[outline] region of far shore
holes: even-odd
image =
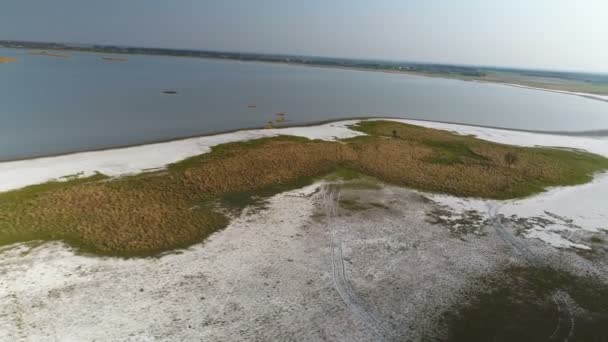
[[[72,55],[45,51],[44,51],[31,50],[27,53],[31,55],[42,56],[54,57],[63,58],[68,58]]]
[[[506,83],[494,82],[484,82],[487,83],[493,83],[500,84],[513,87],[535,90],[551,92],[555,93],[578,96],[594,100],[600,100],[598,101],[608,102],[608,95],[604,95],[589,93],[577,92],[562,90],[548,88],[544,88],[528,86],[519,84]],[[484,81],[479,81],[482,82]]]
[[[372,72],[379,72],[391,74],[401,74],[413,76],[437,78],[502,85],[542,91],[554,92],[560,94],[578,96],[593,100],[608,102],[608,93],[603,92],[593,93],[576,91],[575,89],[558,89],[550,87],[544,87],[533,85],[525,81],[521,81],[521,83],[513,83],[517,80],[502,81],[496,80],[487,80],[478,78],[459,75],[445,74],[435,74],[427,72],[412,71],[406,70],[398,70],[378,69],[348,66],[340,66],[300,63],[280,60],[274,61],[252,60],[243,60],[237,59],[206,56],[182,56],[135,53],[109,53],[90,51],[75,51],[78,53],[103,55],[102,59],[110,61],[126,61],[126,58],[118,57],[106,57],[113,55],[117,56],[126,55],[160,57],[189,58],[212,60],[230,61],[248,63],[280,64],[293,66],[323,68],[361,71]],[[69,58],[70,55],[57,54],[46,51],[42,51],[30,50],[30,54]],[[46,49],[52,51],[72,51],[60,49],[55,50],[51,49]],[[9,49],[18,49],[13,47],[1,47]]]

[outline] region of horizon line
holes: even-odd
[[[336,59],[356,61],[386,62],[393,63],[404,63],[424,65],[454,66],[461,67],[488,69],[507,69],[519,71],[537,71],[550,72],[573,73],[608,76],[608,71],[593,71],[583,70],[540,68],[501,65],[474,64],[450,62],[440,62],[386,59],[361,58],[337,56],[326,56],[310,54],[292,54],[277,52],[245,51],[239,50],[219,50],[199,48],[189,48],[167,47],[152,46],[126,45],[106,43],[84,43],[51,41],[27,40],[18,40],[0,39],[0,45],[7,42],[14,43],[31,43],[58,44],[75,47],[83,46],[84,47],[88,46],[128,48],[151,49],[159,49],[175,51],[187,51],[217,53],[250,54],[257,54],[265,56],[294,57],[324,58],[329,59]]]

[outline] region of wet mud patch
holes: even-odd
[[[594,230],[586,229],[575,223],[573,219],[553,213],[545,210],[542,216],[524,217],[513,215],[507,218],[511,222],[516,234],[528,238],[536,238],[556,248],[574,248],[577,253],[581,255],[587,255],[592,254],[592,246],[598,247],[598,242],[597,237],[600,230]]]
[[[465,294],[465,301],[439,317],[447,329],[446,341],[608,341],[608,287],[595,278],[583,277],[545,267],[534,267],[512,266],[498,273],[477,279],[474,288]]]
[[[484,227],[486,224],[486,220],[480,212],[476,210],[466,210],[461,212],[457,212],[446,206],[440,206],[431,210],[426,213],[427,221],[432,224],[438,224],[447,227],[453,235],[462,239],[466,234],[473,234],[481,236],[486,234]]]
[[[355,211],[359,211],[366,210],[372,208],[371,206],[358,200],[360,199],[350,198],[343,198],[338,201],[338,202],[341,208],[348,210]]]
[[[528,217],[519,217],[516,215],[511,215],[510,218],[511,221],[517,224],[517,230],[518,234],[523,234],[527,230],[535,228],[547,228],[553,226],[559,225],[563,227],[562,231],[563,230],[584,230],[581,226],[575,224],[573,219],[544,210],[544,217],[540,216]]]

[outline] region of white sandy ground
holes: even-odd
[[[292,127],[277,129],[244,130],[230,133],[199,137],[160,143],[98,151],[86,152],[50,157],[0,163],[0,192],[12,190],[53,180],[59,180],[63,177],[77,174],[84,177],[93,175],[96,171],[109,176],[118,176],[137,173],[162,168],[171,163],[177,162],[192,156],[208,153],[213,146],[226,143],[250,140],[281,135],[291,135],[314,139],[333,140],[347,138],[363,134],[351,130],[346,127],[358,121],[351,120],[306,127]]]
[[[576,92],[560,90],[551,89],[545,88],[541,88],[509,83],[495,83],[498,84],[503,84],[509,86],[521,88],[528,89],[543,91],[559,93],[563,94],[580,96],[592,99],[604,101],[608,101],[608,95],[601,95],[590,93]]]
[[[511,257],[512,251],[492,235],[476,237],[467,241],[452,237],[446,228],[426,222],[426,212],[433,204],[423,201],[416,191],[389,186],[381,190],[354,190],[338,196],[382,203],[391,209],[374,208],[363,212],[347,212],[334,208],[337,202],[315,184],[307,189],[279,194],[272,198],[266,210],[245,213],[205,242],[178,253],[156,258],[133,259],[104,258],[76,255],[62,243],[48,243],[35,247],[23,243],[0,251],[0,341],[333,341],[420,340],[424,337],[441,337],[446,332],[439,315],[457,302],[463,290],[470,286],[471,279],[490,272],[498,265]]]
[[[61,180],[68,176],[78,175],[82,177],[90,176],[97,172],[110,176],[119,176],[160,169],[169,164],[197,155],[209,152],[212,147],[220,144],[281,135],[292,135],[313,139],[334,140],[362,135],[362,133],[351,130],[347,127],[361,120],[346,120],[314,126],[280,128],[274,129],[245,130],[235,132],[132,147],[70,154],[66,155],[0,163],[0,192],[12,190],[53,180]],[[551,146],[577,148],[608,156],[608,138],[578,137],[522,132],[415,120],[385,119],[429,127],[453,131],[463,134],[472,134],[486,140],[509,144],[527,146]]]
[[[79,153],[61,156],[0,163],[0,191],[7,191],[52,180],[59,180],[68,175],[88,176],[98,172],[112,177],[160,169],[168,164],[196,155],[209,152],[212,146],[224,143],[281,135],[294,135],[313,139],[336,140],[363,134],[347,128],[361,120],[347,120],[315,126],[250,130],[119,149]],[[487,215],[489,207],[495,208],[500,207],[500,214],[525,218],[533,217],[552,220],[552,224],[536,225],[527,229],[524,236],[541,239],[555,247],[589,249],[590,246],[576,242],[581,231],[595,232],[608,229],[608,196],[608,177],[600,175],[591,184],[567,188],[558,188],[524,200],[503,202],[474,200],[465,200],[447,196],[434,196],[435,200],[459,210],[475,209]],[[584,150],[608,157],[608,139],[604,137],[586,137],[544,134],[406,119],[386,119],[395,121],[451,131],[461,134],[474,135],[482,139],[511,145],[564,147]]]
[[[555,247],[567,248],[592,249],[589,245],[578,243],[579,235],[588,232],[608,231],[608,174],[604,173],[596,176],[593,182],[579,186],[555,188],[543,193],[522,200],[504,201],[492,201],[472,199],[462,199],[450,196],[440,195],[431,196],[435,201],[445,204],[458,211],[471,210],[476,210],[489,217],[489,208],[499,208],[499,213],[509,217],[513,215],[522,218],[541,218],[554,222],[549,224],[537,224],[523,234],[527,237],[539,239]],[[513,131],[470,126],[410,120],[396,120],[396,121],[451,131],[461,134],[474,135],[482,139],[510,145],[564,147],[585,150],[608,158],[608,139],[597,137],[580,137]]]
[[[361,341],[444,340],[447,328],[443,315],[469,300],[470,290],[482,285],[476,279],[495,272],[506,264],[521,264],[522,260],[514,255],[510,244],[499,237],[491,226],[483,227],[480,235],[453,236],[447,226],[429,223],[428,213],[439,206],[424,199],[424,193],[388,185],[380,189],[341,189],[333,192],[322,181],[302,189],[279,194],[270,199],[265,210],[247,210],[233,220],[227,228],[191,248],[156,258],[134,259],[104,258],[74,254],[69,247],[59,242],[38,245],[20,244],[0,249],[0,341]],[[575,253],[561,252],[538,241],[530,240],[529,247],[546,260],[558,257],[560,267],[584,274],[594,267]],[[371,209],[351,211],[339,207],[340,199],[355,200]]]
[[[555,247],[566,248],[571,247],[588,250],[592,248],[588,245],[577,242],[582,238],[587,236],[591,233],[608,232],[608,174],[603,174],[595,178],[591,183],[573,187],[554,188],[544,193],[524,199],[507,201],[494,201],[475,199],[465,199],[442,195],[429,195],[434,201],[446,205],[459,212],[467,210],[477,210],[486,218],[490,217],[489,209],[498,208],[500,213],[506,217],[533,218],[539,218],[552,222],[538,223],[525,231],[524,236],[539,239]]]

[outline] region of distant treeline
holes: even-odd
[[[17,41],[0,41],[0,47],[51,50],[61,50],[106,53],[123,54],[135,54],[225,59],[245,61],[274,62],[291,63],[318,66],[340,67],[364,69],[387,71],[404,71],[429,74],[440,76],[450,76],[474,78],[482,79],[489,74],[505,73],[531,77],[554,78],[566,80],[600,84],[608,84],[608,75],[585,73],[499,68],[454,65],[368,60],[290,55],[285,55],[198,50],[155,48],[131,47],[107,45],[69,44],[62,43]]]

